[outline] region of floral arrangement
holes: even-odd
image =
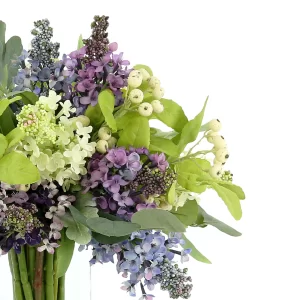
[[[164,97],[164,90],[160,81],[146,64],[132,66],[118,51],[118,44],[108,40],[108,16],[96,16],[91,24],[92,32],[88,39],[79,38],[78,49],[59,58],[59,43],[52,42],[53,31],[47,19],[34,22],[32,33],[31,49],[23,49],[20,38],[15,36],[5,41],[5,23],[0,22],[0,245],[2,254],[8,253],[14,285],[14,300],[63,300],[65,274],[71,261],[75,242],[80,244],[80,250],[92,249],[90,264],[116,262],[117,271],[125,278],[121,288],[133,296],[141,289],[141,299],[153,300],[152,291],[156,285],[167,291],[171,299],[189,299],[193,283],[187,269],[178,267],[176,256],[184,263],[191,256],[198,261],[210,263],[183,234],[189,226],[204,228],[209,224],[228,234],[238,237],[240,233],[206,213],[200,205],[199,195],[209,189],[215,190],[235,219],[239,220],[242,215],[240,200],[245,198],[243,190],[232,182],[232,173],[224,169],[229,155],[225,139],[220,135],[221,123],[216,119],[203,124],[207,98],[200,113],[192,120],[188,120],[182,108],[175,102]],[[153,120],[158,120],[168,126],[170,130],[165,132],[151,126]]]

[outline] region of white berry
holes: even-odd
[[[215,154],[215,157],[219,162],[224,163],[226,162],[229,157],[229,153],[227,149],[228,148],[220,148],[222,149],[218,149]]]
[[[222,165],[217,164],[215,165],[214,165],[210,168],[209,173],[213,178],[219,178],[221,176],[222,172]]]
[[[213,161],[214,165],[223,165],[226,163],[222,163],[215,158],[214,159]]]
[[[207,140],[209,143],[213,143],[213,141],[214,137],[218,135],[218,133],[217,132],[209,131],[206,135]]]
[[[223,136],[217,135],[212,137],[212,142],[214,145],[216,149],[225,148],[226,148],[226,142]]]
[[[130,87],[135,88],[139,87],[142,83],[142,78],[143,80],[142,73],[138,70],[134,70],[130,72],[128,79],[128,84]]]
[[[76,122],[80,122],[84,127],[86,127],[90,125],[90,120],[87,116],[81,115],[76,118],[77,119]]]
[[[115,137],[111,137],[111,138],[107,140],[108,146],[110,149],[115,147],[117,140]]]
[[[133,89],[129,94],[129,99],[132,103],[137,104],[142,102],[144,97],[144,96],[143,92],[139,89]]]
[[[142,79],[143,81],[147,81],[151,76],[147,70],[142,68],[143,69],[139,69],[139,71],[140,71],[142,75]]]
[[[103,154],[107,152],[108,146],[108,144],[106,140],[99,140],[96,145],[96,149],[98,152]]]
[[[151,115],[153,111],[153,108],[151,104],[147,103],[143,103],[139,105],[138,112],[141,114],[139,115],[145,116],[147,117]]]
[[[158,100],[153,100],[151,103],[152,107],[154,112],[159,114],[159,113],[163,112],[164,108],[163,104]]]
[[[157,77],[153,76],[148,80],[149,86],[149,87],[153,89],[157,86],[160,86],[160,81]]]
[[[213,131],[216,132],[220,131],[222,126],[221,125],[220,121],[218,119],[215,119],[211,120],[208,124],[208,129]]]
[[[161,86],[160,88],[160,85],[158,85],[153,89],[152,94],[154,98],[160,100],[164,95],[164,90]]]
[[[107,127],[101,127],[98,132],[98,135],[99,139],[107,141],[109,138],[110,140],[111,134],[111,130]]]

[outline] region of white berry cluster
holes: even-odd
[[[134,104],[139,104],[138,111],[140,115],[148,117],[153,113],[160,113],[164,111],[164,107],[160,101],[164,94],[164,89],[160,86],[160,81],[157,77],[151,76],[147,70],[143,69],[135,70],[130,72],[128,80],[128,84],[130,89],[132,89],[129,94],[128,99]],[[144,92],[139,88],[143,84],[148,85],[147,91],[152,95],[154,99],[151,104],[146,102],[142,103],[144,99]]]
[[[214,163],[209,172],[211,176],[215,178],[219,178],[222,176],[223,172],[223,167],[229,157],[229,153],[228,151],[226,142],[223,136],[222,137],[219,133],[222,127],[220,122],[218,119],[214,119],[207,123],[207,130],[208,130],[205,136],[208,142],[214,145],[213,150],[214,156],[215,154]]]
[[[98,152],[103,154],[106,153],[109,148],[113,148],[116,145],[117,139],[111,135],[111,130],[107,127],[101,127],[98,132],[98,136],[99,140],[96,145],[96,149]]]

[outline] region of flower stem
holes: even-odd
[[[58,265],[58,258],[57,253],[55,250],[54,259],[54,266],[53,264],[54,270],[53,274],[54,280],[54,300],[57,300],[58,294],[58,271],[57,273]]]
[[[44,299],[43,294],[44,294],[43,279],[43,268],[44,256],[44,252],[38,252],[37,250],[36,256],[35,275],[34,282],[35,300],[42,300]]]
[[[8,256],[9,254],[11,265],[12,274],[14,282],[13,288],[14,294],[14,300],[24,300],[22,286],[20,280],[20,273],[18,263],[18,259],[14,249],[12,249],[11,251],[10,249]]]
[[[21,253],[16,257],[18,257],[20,276],[23,288],[24,295],[26,300],[33,300],[32,288],[28,280],[28,276],[26,260],[26,255],[24,247],[21,247]]]
[[[45,284],[46,300],[54,300],[54,290],[53,273],[54,255],[46,252],[45,274]]]
[[[59,282],[58,287],[58,300],[65,300],[65,275],[61,277],[60,277],[58,281]]]
[[[29,276],[29,280],[32,287],[34,283],[35,270],[36,256],[36,248],[29,246],[27,246],[28,262]]]

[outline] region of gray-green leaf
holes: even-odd
[[[178,209],[176,210],[172,210],[171,213],[177,217],[184,225],[189,226],[195,223],[197,219],[198,215],[198,205],[196,201],[194,200],[187,200],[184,206],[176,208]]]

